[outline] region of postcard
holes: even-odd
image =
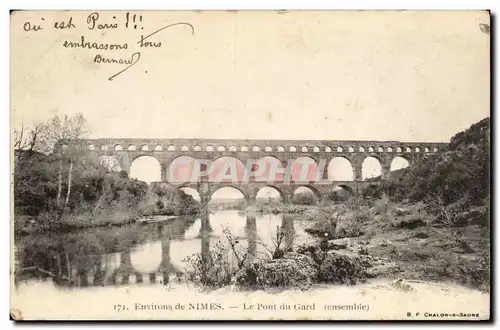
[[[11,11],[11,170],[12,174],[11,251],[11,320],[36,320],[419,320],[490,320],[491,229],[490,224],[490,106],[490,11],[312,11],[300,10],[142,11],[135,10],[41,11]]]

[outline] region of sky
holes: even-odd
[[[53,115],[83,113],[89,123],[89,137],[326,139],[353,140],[448,141],[455,133],[488,116],[490,112],[490,71],[489,36],[480,30],[479,23],[489,24],[489,14],[480,11],[446,12],[377,12],[293,11],[284,13],[251,11],[132,12],[142,18],[137,29],[123,27],[125,12],[100,12],[99,23],[119,23],[118,29],[90,30],[85,22],[90,12],[25,12],[11,14],[11,128],[17,128],[22,123],[45,120]],[[63,47],[64,41],[78,42],[82,35],[89,42],[128,44],[128,50],[106,51]],[[137,62],[110,82],[109,78],[127,65],[94,63],[97,53],[106,58],[129,59],[136,50],[142,54]],[[163,44],[158,48],[141,48],[136,44],[140,38],[171,23],[188,22],[194,27],[194,35],[186,24],[162,30],[147,40]],[[75,28],[60,30],[50,28],[55,21],[67,22],[70,16]],[[26,23],[44,25],[41,31],[23,31]]]

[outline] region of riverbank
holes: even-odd
[[[143,224],[163,222],[167,222],[180,216],[160,215],[141,215],[131,212],[116,212],[97,215],[83,214],[62,218],[64,219],[57,223],[51,222],[45,215],[37,219],[33,217],[20,216],[14,217],[14,236],[23,236],[55,232],[72,232],[94,228],[96,229],[100,228],[121,227],[127,226],[133,224]]]
[[[489,228],[481,225],[480,220],[484,215],[477,212],[464,214],[468,222],[459,227],[441,222],[436,216],[428,211],[428,206],[423,203],[395,203],[383,197],[370,204],[360,205],[354,204],[338,205],[318,211],[322,214],[305,231],[321,240],[326,244],[347,252],[379,258],[386,258],[397,265],[397,272],[393,275],[415,280],[450,281],[488,292],[490,288]]]

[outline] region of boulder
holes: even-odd
[[[399,216],[403,216],[408,214],[409,212],[408,210],[400,207],[395,207],[394,209],[395,215]]]
[[[429,237],[429,234],[426,232],[422,230],[420,230],[416,232],[411,236],[414,238],[424,239]]]
[[[353,245],[351,239],[349,238],[340,238],[342,239],[338,239],[328,240],[325,245],[326,246],[326,250],[343,250],[348,248],[348,247]]]
[[[399,228],[414,229],[425,225],[426,224],[424,220],[417,214],[413,215],[408,215],[399,220],[394,223],[394,226]]]
[[[393,287],[399,290],[407,292],[409,291],[413,291],[413,287],[405,281],[402,279],[398,279],[392,282],[392,287]]]
[[[382,263],[378,265],[373,266],[366,269],[366,276],[371,278],[389,276],[394,274],[398,272],[400,268],[399,267],[396,263],[392,262],[388,262],[386,263]]]
[[[327,252],[326,256],[321,265],[318,272],[318,280],[322,282],[342,284],[356,284],[357,282],[365,277],[365,267],[359,255],[352,253],[347,253],[333,250]]]
[[[305,289],[310,288],[317,275],[317,271],[315,263],[312,258],[306,255],[292,252],[288,252],[281,259],[259,260],[248,264],[236,274],[236,283],[240,285],[259,289],[272,288],[296,288]]]

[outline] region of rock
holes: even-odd
[[[486,226],[488,225],[490,220],[490,216],[489,209],[486,207],[479,207],[475,209],[474,209],[469,212],[468,213],[469,221],[468,221],[470,225],[475,225]]]
[[[399,228],[414,229],[425,225],[426,224],[424,220],[417,214],[415,215],[409,215],[402,217],[404,218],[399,221],[394,222],[394,226]]]
[[[422,239],[430,237],[428,236],[430,235],[426,232],[422,231],[419,231],[415,233],[411,236],[414,238],[417,238]]]
[[[396,263],[392,262],[382,264],[371,267],[366,270],[366,276],[371,278],[391,275],[399,271],[399,267]]]
[[[469,220],[470,216],[469,216],[468,212],[463,212],[465,213],[460,213],[456,215],[456,216],[453,220],[453,227],[465,227],[469,225]]]
[[[318,273],[318,280],[322,282],[344,284],[356,284],[357,282],[365,277],[365,267],[359,255],[355,254],[336,251],[327,251],[327,254],[320,267]]]
[[[347,249],[347,247],[352,245],[352,243],[350,239],[348,238],[343,238],[339,239],[327,240],[326,246],[327,250],[340,250]]]
[[[458,213],[453,222],[453,227],[464,227],[470,225],[475,225],[486,226],[489,221],[489,211],[484,207],[477,207],[477,208],[464,212]]]
[[[400,290],[407,292],[409,291],[413,291],[413,287],[405,281],[401,279],[396,279],[392,284],[393,287]]]
[[[403,216],[408,214],[409,212],[408,210],[400,207],[396,207],[395,206],[394,211],[397,216]]]
[[[323,237],[325,233],[324,231],[318,229],[312,228],[305,228],[304,231],[309,234],[313,236],[318,236]]]
[[[240,285],[262,289],[274,287],[289,288],[299,288],[306,289],[311,286],[316,277],[317,271],[315,263],[312,258],[306,255],[297,253],[290,252],[285,254],[282,258],[274,260],[261,260],[250,263],[240,270],[236,276],[236,282]]]

